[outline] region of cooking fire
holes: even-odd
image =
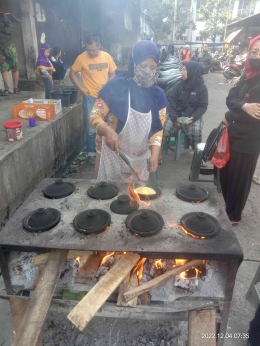
[[[163,259],[152,259],[142,258],[137,264],[133,270],[133,273],[136,273],[140,285],[145,282],[147,282],[160,275],[175,268],[183,265],[189,262],[188,260],[180,259],[171,260]],[[207,275],[207,261],[203,261],[202,265],[197,267],[193,267],[183,272],[176,276],[178,282],[181,280],[194,280],[200,278],[204,280]],[[119,253],[113,252],[104,256],[95,277],[98,278],[105,273],[110,270],[113,266],[125,253]],[[186,289],[185,285],[181,286],[176,285],[174,286]]]

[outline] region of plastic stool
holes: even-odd
[[[246,294],[246,299],[250,300],[256,307],[259,305],[260,301],[260,296],[257,290],[256,285],[256,284],[260,282],[260,266],[259,266],[251,284]]]
[[[177,161],[180,159],[180,155],[182,147],[183,145],[183,149],[185,149],[189,148],[188,138],[182,130],[181,127],[176,133],[169,135],[166,141],[166,153],[167,155],[169,149],[175,153],[174,158],[175,161]],[[171,146],[171,139],[174,135],[175,139],[174,147]]]
[[[202,156],[205,145],[205,143],[199,143],[195,145],[194,153],[190,171],[189,180],[195,182],[195,181],[206,182],[213,182],[217,188],[217,190],[220,194],[221,188],[219,176],[220,172],[218,168],[208,169],[210,168],[201,168]],[[213,180],[198,179],[200,174],[205,175],[214,175],[214,176]]]

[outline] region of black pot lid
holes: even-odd
[[[209,193],[208,192],[205,188],[198,186],[197,186],[194,184],[186,184],[188,185],[183,185],[178,187],[176,190],[176,196],[182,200],[189,202],[200,202],[205,200],[209,197]]]
[[[103,210],[99,209],[91,209],[84,211],[79,214],[74,218],[73,223],[75,229],[80,232],[86,234],[96,234],[105,231],[110,224],[111,222],[111,218],[109,213]]]
[[[61,179],[57,179],[54,183],[44,188],[43,191],[44,196],[48,198],[57,198],[55,199],[62,198],[68,196],[73,193],[75,189],[75,185],[69,182],[65,182]]]
[[[119,188],[115,185],[105,182],[100,182],[99,184],[91,186],[87,191],[87,193],[91,198],[98,199],[104,199],[104,200],[113,198],[118,194],[119,190]]]
[[[196,236],[202,237],[206,237],[206,238],[214,236],[221,230],[221,227],[217,219],[216,219],[212,216],[206,213],[200,212],[192,212],[186,214],[182,217],[180,222],[184,229],[190,233]]]
[[[34,232],[43,232],[51,229],[56,226],[59,222],[61,217],[61,214],[59,210],[52,208],[40,208],[30,213],[22,220],[23,226],[27,231]]]
[[[136,211],[135,211],[128,215],[126,219],[126,225],[127,229],[131,231],[133,233],[139,236],[150,236],[156,234],[162,230],[164,223],[162,216],[158,213],[152,210],[146,209],[140,209]]]
[[[131,213],[139,208],[139,204],[138,201],[134,200],[131,200],[129,196],[127,195],[120,195],[117,200],[113,201],[110,206],[111,211],[112,211],[117,214],[120,214],[127,215]]]

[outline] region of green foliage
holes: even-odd
[[[217,35],[223,36],[224,30],[224,26],[225,26],[228,14],[228,0],[208,0],[206,3],[201,6],[200,11],[200,16],[203,21],[205,21],[205,28],[202,32],[205,36],[207,32],[208,37],[206,38],[210,38],[214,43]]]
[[[193,18],[190,18],[190,11],[191,1],[189,0],[178,0],[177,15],[177,19],[179,22],[179,24],[176,31],[176,39],[182,39],[183,33],[184,35],[189,28],[191,23],[192,27],[192,31],[196,29],[196,25],[194,21],[193,23]]]
[[[178,26],[178,28],[177,28],[175,36],[176,36],[176,39],[182,40],[183,33],[184,35],[186,31],[189,27],[189,22],[187,21],[182,21]]]
[[[142,12],[147,11],[148,16],[152,19],[154,28],[155,36],[155,41],[167,41],[167,36],[171,33],[173,24],[174,12],[174,0],[141,0],[140,5],[141,3],[141,8]]]
[[[186,32],[189,28],[190,23],[187,19],[186,21],[181,21],[176,31],[176,39],[182,40],[183,33],[184,35]],[[196,30],[196,25],[193,21],[192,23],[192,31],[195,30]]]
[[[209,32],[205,29],[204,29],[199,32],[201,37],[202,37],[203,40],[207,40],[208,37],[209,39]]]
[[[172,33],[174,18],[174,13],[175,9],[174,6],[175,0],[141,0],[141,10],[144,12],[146,9],[148,16],[152,19],[154,27],[155,37],[154,36],[155,41],[168,41],[168,35]],[[176,38],[181,38],[186,31],[189,27],[190,20],[189,15],[190,4],[190,0],[178,0],[177,14],[177,18],[180,23],[178,26],[176,33]],[[196,29],[195,23],[193,23],[193,27],[192,31]]]

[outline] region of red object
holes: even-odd
[[[10,142],[16,142],[22,140],[23,136],[22,129],[22,123],[18,121],[7,121],[9,122],[5,122],[3,125],[5,128],[6,135],[6,139]]]
[[[2,125],[7,129],[11,129],[20,128],[22,127],[22,123],[18,121],[9,121],[7,122],[6,122]]]
[[[216,149],[212,158],[211,161],[212,164],[219,168],[223,168],[229,160],[230,158],[230,149],[229,142],[228,131],[227,127],[226,127],[217,145]]]
[[[247,79],[249,79],[253,77],[258,74],[260,74],[260,70],[259,72],[255,72],[253,71],[251,66],[249,62],[249,54],[247,54],[247,56],[245,64],[245,72]],[[256,37],[252,39],[250,43],[248,48],[248,52],[250,52],[251,49],[254,44],[257,40],[260,40],[260,36],[256,36]]]
[[[242,65],[241,68],[236,64],[228,64],[229,67],[231,67],[236,70],[240,73],[242,69]]]

